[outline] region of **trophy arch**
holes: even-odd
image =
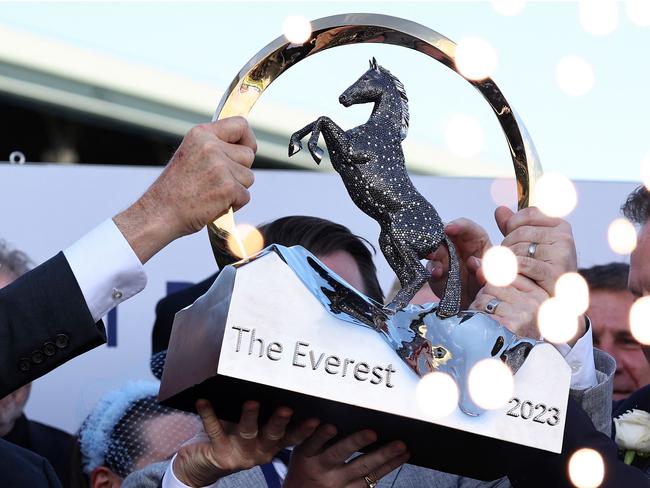
[[[522,209],[530,205],[534,200],[535,183],[543,172],[536,150],[523,122],[507,101],[502,92],[491,78],[476,80],[467,78],[458,71],[455,61],[456,44],[436,31],[415,22],[397,17],[370,13],[352,13],[324,17],[311,22],[312,31],[308,40],[302,44],[293,44],[283,36],[278,37],[251,58],[234,78],[215,111],[212,121],[234,116],[246,116],[269,85],[291,67],[308,57],[330,48],[355,44],[368,43],[390,44],[416,50],[443,64],[458,74],[477,89],[490,106],[497,118],[506,138],[513,165],[516,181],[518,208]],[[208,234],[216,258],[225,247],[228,234],[233,232],[235,225],[233,212],[231,208],[228,213],[208,225]]]

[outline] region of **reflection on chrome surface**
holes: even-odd
[[[454,316],[443,319],[436,314],[437,303],[423,305],[410,305],[396,312],[391,311],[356,290],[301,246],[286,247],[278,245],[271,245],[250,259],[236,263],[235,267],[243,266],[253,260],[272,252],[278,254],[296,274],[329,313],[340,320],[377,331],[415,373],[421,376],[434,371],[447,372],[456,382],[460,391],[459,407],[464,413],[473,416],[480,415],[484,410],[474,403],[469,395],[467,381],[471,368],[482,359],[497,358],[505,362],[514,374],[524,362],[528,354],[537,341],[517,336],[486,314],[479,311],[463,311]]]

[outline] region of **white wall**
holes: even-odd
[[[146,290],[118,308],[118,347],[102,346],[70,362],[35,382],[27,410],[28,417],[72,431],[76,429],[94,403],[104,392],[128,379],[152,377],[149,372],[150,336],[156,302],[165,294],[167,281],[199,281],[216,270],[205,231],[171,244],[146,265],[149,281]],[[27,253],[40,263],[68,245],[104,219],[113,215],[133,201],[159,173],[159,169],[109,166],[0,165],[0,236]],[[257,224],[283,216],[299,214],[321,216],[344,224],[373,243],[377,242],[378,226],[353,206],[337,174],[279,171],[257,171],[251,204],[237,214],[238,222]],[[577,182],[579,198],[578,208],[568,217],[573,226],[579,253],[579,264],[584,266],[624,259],[609,250],[606,237],[608,223],[619,215],[618,209],[628,193],[636,186],[632,183]],[[435,206],[445,221],[462,216],[471,218],[487,226],[494,242],[498,241],[499,233],[493,221],[494,204],[490,192],[492,181],[488,179],[414,177],[415,183]],[[380,254],[377,259],[382,286],[387,292],[394,277]],[[509,200],[514,201],[514,189]]]

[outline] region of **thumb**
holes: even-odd
[[[495,219],[498,226],[501,232],[504,237],[508,234],[507,225],[510,219],[514,214],[514,212],[508,208],[504,206],[499,206],[495,211]]]

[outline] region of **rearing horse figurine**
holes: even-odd
[[[311,132],[308,148],[316,163],[320,163],[324,153],[318,146],[319,134],[323,134],[333,167],[340,175],[354,203],[366,214],[377,221],[382,229],[379,238],[380,249],[400,281],[401,289],[386,308],[394,311],[404,308],[431,275],[419,260],[437,249],[443,240],[449,252],[450,263],[445,292],[438,307],[438,315],[445,316],[457,315],[460,307],[460,282],[458,258],[454,247],[444,232],[443,224],[435,208],[418,192],[407,173],[401,143],[406,137],[409,124],[408,101],[403,84],[373,58],[370,62],[370,69],[338,98],[345,107],[362,103],[374,103],[372,114],[366,123],[347,131],[343,130],[329,118],[323,116],[291,135],[289,146],[289,157],[302,149],[301,139]]]

